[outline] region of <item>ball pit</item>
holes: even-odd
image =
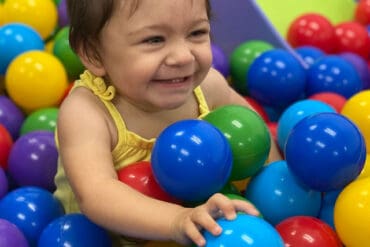
[[[303,0],[298,2],[293,0],[278,1],[272,0],[258,0],[254,1],[234,0],[233,4],[221,1],[212,3],[214,8],[214,20],[211,21],[215,35],[214,46],[218,45],[226,52],[217,61],[223,60],[223,65],[226,69],[225,57],[230,57],[232,49],[246,41],[257,40],[256,38],[267,37],[263,39],[259,39],[259,42],[264,42],[270,44],[266,51],[270,50],[274,47],[287,49],[292,55],[300,55],[303,61],[310,66],[314,64],[320,57],[313,58],[313,54],[308,61],[308,56],[302,57],[298,48],[294,51],[298,54],[293,53],[282,38],[285,37],[290,22],[296,17],[306,12],[316,12],[321,14],[328,18],[333,24],[337,25],[344,21],[351,21],[352,17],[361,18],[353,15],[355,1],[349,0],[338,0],[334,3],[320,0]],[[58,31],[68,23],[64,0],[55,0],[51,1],[57,9],[58,21],[58,28],[56,25],[53,16],[55,13],[54,8],[49,7],[49,2],[36,2],[37,6],[45,5],[44,12],[40,14],[36,9],[31,10],[30,4],[31,0],[0,0],[0,29],[8,25],[14,25],[14,22],[5,21],[11,14],[15,18],[26,18],[28,23],[23,23],[31,26],[31,22],[42,26],[37,28],[33,26],[47,47],[47,51],[56,58],[57,56],[53,52],[54,48],[59,50],[59,54],[63,56],[67,56],[62,44],[55,45],[55,39]],[[364,247],[361,242],[368,243],[369,232],[364,227],[368,225],[367,218],[368,218],[367,211],[362,211],[358,206],[359,200],[364,199],[360,202],[366,202],[367,198],[363,198],[361,192],[365,193],[368,186],[368,182],[360,186],[353,186],[349,183],[348,187],[352,186],[351,191],[352,196],[343,197],[341,201],[341,207],[338,200],[337,224],[340,226],[339,235],[344,244],[357,247]],[[45,106],[31,106],[31,100],[36,100],[43,101],[42,97],[32,94],[30,97],[23,94],[22,98],[29,100],[24,104],[14,103],[15,101],[7,91],[6,87],[4,94],[0,96],[0,122],[9,132],[14,141],[27,132],[21,129],[22,124],[28,116]],[[320,100],[335,108],[337,112],[342,114],[349,118],[357,125],[364,136],[366,142],[368,142],[367,131],[367,122],[361,117],[366,117],[366,103],[365,96],[363,96],[362,101],[365,105],[360,108],[349,103],[346,110],[341,112],[340,107],[344,106],[342,94],[341,101],[325,97],[329,94],[338,94],[338,92],[329,92],[321,91],[315,94],[301,95],[300,100],[304,97],[311,99]],[[29,246],[24,240],[24,235],[18,227],[14,230],[15,224],[10,221],[0,220],[0,246],[4,243],[3,245],[24,247]],[[355,51],[353,47],[344,47],[340,48],[347,53],[337,54],[353,64],[357,71],[362,82],[364,82],[368,71],[368,67],[362,65],[367,62],[366,52],[360,52],[354,56],[349,56],[348,51]],[[247,63],[248,66],[242,66],[237,73],[242,80],[235,80],[236,76],[234,74],[234,80],[232,85],[241,93],[249,97],[248,92],[246,75],[250,65],[256,57],[260,56],[263,52],[259,52],[255,57],[251,56]],[[55,226],[52,231],[48,230],[47,237],[43,236],[43,243],[45,247],[55,245],[57,240],[61,238],[61,234],[66,232],[62,225]],[[12,189],[20,185],[14,185],[13,179],[7,177],[7,172],[1,173],[2,169],[0,172],[0,198],[10,193]],[[325,198],[329,198],[324,196],[319,218],[325,221],[333,220],[334,208],[334,202],[332,201],[325,206]],[[260,102],[256,102],[270,115],[263,117],[271,122],[272,120],[277,121],[284,109],[271,108]],[[79,233],[72,236],[73,240],[68,239],[67,235],[63,235],[64,241],[72,241],[74,246],[94,246],[95,242],[90,242],[84,245],[86,239],[80,236],[87,233]],[[366,163],[370,159],[366,158],[365,165],[357,179],[359,180],[366,179],[369,169],[366,169]],[[145,246],[179,246],[173,243],[150,242]],[[265,18],[263,21],[257,18],[261,14],[265,14],[272,22],[276,30],[270,28]],[[68,67],[72,63],[68,62],[65,64],[62,63],[65,70],[65,74],[72,78],[76,78]],[[28,42],[19,45],[18,49],[25,49],[32,43],[28,37]],[[55,100],[50,106],[58,106],[64,96],[57,100],[58,97],[52,96]],[[261,7],[261,12],[252,7],[252,12],[245,10],[250,10],[249,5],[255,5]],[[347,96],[348,102],[354,95],[364,92],[356,89],[356,93],[351,93],[352,96]],[[15,9],[14,3],[21,3],[22,1],[23,9]],[[5,69],[2,76],[0,72],[0,83],[3,88],[5,71]],[[366,23],[365,11],[362,15],[360,22]],[[248,185],[244,184],[236,190],[243,191]],[[225,77],[228,75],[227,70],[219,69]],[[10,242],[1,242],[4,238],[1,237],[1,233],[5,233],[5,240]],[[55,93],[45,89],[45,94],[51,95]],[[361,58],[363,62],[359,63],[358,54],[364,54]],[[324,194],[327,195],[334,193],[338,193],[341,191],[331,191]],[[0,61],[0,67],[9,67]],[[64,94],[68,90],[56,89]],[[364,83],[364,89],[368,89],[368,83]],[[281,36],[278,38],[275,31],[280,32]],[[360,0],[359,5],[369,0]],[[11,49],[0,49],[9,53]],[[228,181],[224,188],[232,185]],[[32,83],[39,81],[36,79],[31,79]],[[36,12],[39,13],[37,17],[33,17]],[[16,47],[16,41],[11,44]],[[342,90],[348,92],[348,87]],[[348,210],[354,213],[348,215]],[[249,27],[250,23],[253,23],[253,27]],[[0,60],[5,58],[5,56],[1,56]],[[321,54],[323,59],[326,54]],[[51,131],[53,126],[48,126]],[[5,6],[5,2],[8,2],[8,6]],[[225,15],[219,13],[225,11]],[[10,3],[14,4],[10,8]],[[20,11],[25,11],[22,15]],[[369,154],[362,155],[361,158]],[[9,183],[10,188],[6,188]],[[350,228],[348,225],[355,226]],[[246,16],[245,13],[251,13]],[[231,191],[233,188],[227,188]],[[355,43],[353,39],[351,43]],[[246,58],[238,58],[241,60]],[[32,93],[36,93],[34,89]],[[35,130],[31,126],[30,129]],[[241,84],[236,84],[241,81]],[[23,234],[23,241],[21,236]]]

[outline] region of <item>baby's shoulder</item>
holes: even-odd
[[[231,91],[230,93],[231,88],[229,84],[224,76],[214,69],[212,68],[202,83],[201,86],[203,93],[210,107],[211,108],[212,108],[224,103],[220,101],[223,101],[229,98]]]

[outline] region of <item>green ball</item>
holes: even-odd
[[[62,63],[64,66],[68,74],[68,77],[72,80],[74,80],[78,78],[80,74],[84,71],[84,67],[80,59],[76,54],[71,48],[69,42],[69,26],[66,26],[59,30],[55,36],[54,42],[53,53]]]
[[[233,166],[230,177],[230,181],[235,181],[244,179],[255,175],[263,166],[267,160],[271,145],[269,131],[264,121],[256,112],[246,107],[238,105],[226,105],[218,108],[212,111],[203,118],[207,121],[219,129],[227,139],[231,148],[233,156]]]
[[[241,94],[246,95],[248,94],[247,87],[247,73],[252,62],[261,54],[266,51],[275,48],[269,43],[264,41],[258,40],[252,40],[241,44],[235,48],[231,54],[230,59],[230,72],[232,84],[235,89]]]
[[[230,182],[228,182],[220,191],[220,193],[225,194],[235,194],[239,195],[241,194],[237,187]]]
[[[28,115],[22,124],[20,131],[20,134],[23,135],[30,132],[38,130],[45,130],[54,132],[56,127],[57,118],[59,109],[57,108],[52,107],[48,108],[43,108],[35,111]]]

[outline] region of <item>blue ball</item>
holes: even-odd
[[[176,122],[164,129],[155,142],[152,153],[151,161],[154,176],[161,187],[171,195],[176,198],[184,201],[191,202],[202,201],[207,199],[213,194],[221,190],[227,182],[231,172],[233,158],[230,146],[225,136],[218,129],[208,122],[202,120],[190,119]]]
[[[38,32],[31,27],[25,24],[17,23],[10,23],[4,25],[0,27],[0,49],[1,53],[0,60],[0,75],[5,75],[8,66],[13,59],[17,56],[27,51],[34,50],[44,50],[44,43],[42,37],[38,33]]]
[[[259,209],[265,220],[274,225],[276,225],[287,218],[299,215],[303,215],[317,217],[319,213],[321,205],[321,193],[317,191],[312,190],[298,181],[293,174],[288,168],[286,161],[281,160],[274,162],[263,168],[256,176],[252,177],[245,191],[245,197]]]
[[[206,240],[206,247],[232,247],[239,246],[262,247],[284,247],[284,243],[282,239],[279,234],[274,227],[264,220],[258,217],[240,213],[237,216],[237,218],[231,221],[223,218],[218,219],[217,222],[223,230],[220,236],[214,236],[207,231],[203,234]]]
[[[292,129],[298,122],[306,117],[317,113],[326,112],[335,112],[335,109],[329,105],[323,102],[315,100],[305,99],[304,100],[298,101],[294,103],[285,109],[282,114],[278,120],[277,134],[277,138],[278,144],[281,150],[285,150],[286,141],[289,134]]]
[[[335,230],[334,219],[334,209],[336,200],[342,190],[336,190],[324,193],[323,192],[323,197],[322,204],[318,218],[326,223],[330,226],[331,226],[333,230]]]
[[[8,220],[18,227],[23,233],[27,239],[30,246],[36,246],[39,237],[43,229],[53,220],[64,214],[63,208],[60,202],[49,191],[36,187],[26,187],[28,186],[19,188],[8,193],[0,202],[0,218]]]
[[[305,118],[295,125],[288,137],[285,150],[285,156],[288,166],[298,179],[309,187],[315,190],[324,192],[342,189],[359,175],[364,166],[366,155],[365,141],[360,131],[353,122],[344,116],[337,113],[319,113]]]
[[[316,47],[312,46],[300,46],[302,47],[295,48],[296,53],[307,63],[308,67],[309,67],[315,63],[318,59],[326,55],[325,54],[323,51]]]
[[[363,89],[363,84],[358,73],[353,65],[342,57],[335,55],[329,55],[331,56],[326,56],[320,59],[308,69],[307,74],[307,83],[306,92],[307,96],[322,92],[334,92],[339,94],[348,99],[349,98]]]
[[[111,247],[112,245],[111,241],[108,234],[104,229],[97,225],[92,222],[85,216],[79,213],[75,213],[73,214],[67,214],[56,219],[49,224],[43,231],[41,235],[38,243],[38,247],[64,246],[73,247]]]
[[[274,107],[284,107],[301,98],[304,93],[306,82],[306,72],[303,66],[297,58],[287,51],[280,49],[275,49],[266,51],[254,60],[249,69],[247,75],[247,87],[250,95],[263,105]]]

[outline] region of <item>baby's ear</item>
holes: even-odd
[[[105,69],[98,56],[91,56],[92,54],[81,48],[79,48],[77,52],[80,59],[85,68],[89,70],[91,72],[96,76],[102,77],[105,76],[106,73]]]

